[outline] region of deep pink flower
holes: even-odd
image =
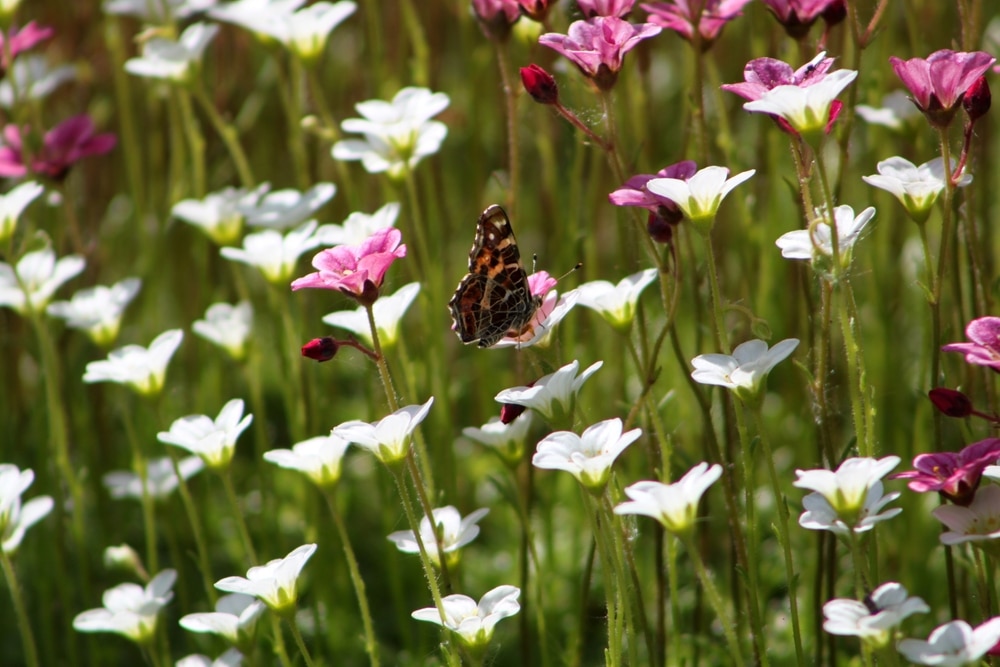
[[[703,52],[708,49],[715,41],[726,23],[741,15],[741,10],[751,0],[673,0],[669,2],[659,2],[639,5],[649,13],[649,21],[654,24],[674,31],[689,42],[693,40],[696,22]],[[701,6],[700,19],[696,14]]]
[[[636,0],[577,0],[577,4],[585,18],[593,18],[599,16],[613,16],[621,18],[627,15],[632,9]]]
[[[634,25],[616,17],[596,17],[585,21],[577,21],[571,24],[567,35],[556,33],[546,33],[539,37],[539,43],[555,50],[569,59],[602,90],[609,90],[614,84],[622,65],[625,54],[643,40],[659,34],[661,28],[650,23]]]
[[[991,106],[991,93],[986,76],[981,76],[968,88],[963,98],[962,105],[968,116],[969,120],[973,123],[988,112]]]
[[[1000,438],[989,438],[969,445],[959,452],[947,452],[917,455],[912,464],[916,470],[890,475],[894,479],[909,479],[908,487],[913,491],[920,492],[936,491],[956,505],[968,506],[972,501],[981,480],[983,470],[997,461],[1000,456]]]
[[[313,339],[302,346],[301,351],[302,356],[312,359],[318,362],[324,362],[333,358],[337,353],[339,346],[336,340],[332,336]]]
[[[0,31],[0,65],[1,69],[0,76],[2,76],[10,66],[13,59],[20,53],[28,50],[37,44],[51,37],[55,32],[53,28],[45,26],[40,26],[32,21],[19,30],[12,26],[6,36]],[[9,59],[5,43],[9,41]]]
[[[990,367],[995,371],[1000,372],[1000,317],[988,316],[971,320],[965,330],[967,338],[973,342],[963,343],[953,343],[942,346],[942,351],[955,351],[964,353],[966,362],[972,364]]]
[[[522,82],[525,89],[536,102],[547,105],[558,104],[559,100],[557,84],[553,76],[536,64],[532,64],[527,67],[519,69]]]
[[[92,119],[84,114],[66,120],[45,134],[40,149],[36,149],[31,156],[31,173],[43,175],[58,181],[64,178],[72,164],[88,156],[107,153],[116,145],[115,134],[109,133],[94,135],[95,129]],[[28,128],[21,129],[11,123],[2,129],[3,144],[0,148],[0,177],[22,177],[30,171],[24,164],[23,145]]]
[[[343,245],[321,251],[313,259],[312,264],[318,271],[297,279],[291,283],[292,289],[314,288],[338,290],[354,298],[363,304],[369,305],[376,300],[386,272],[395,260],[406,256],[406,245],[400,245],[401,232],[392,226],[377,231],[358,246]]]
[[[540,23],[544,22],[551,8],[555,3],[556,0],[517,0],[523,14],[532,20]]]
[[[904,61],[893,56],[889,59],[895,72],[912,95],[912,100],[933,126],[948,127],[964,95],[993,64],[997,59],[983,51],[969,52],[957,52],[945,49],[934,52],[927,59],[915,58]]]
[[[794,39],[801,39],[820,15],[829,10],[836,9],[843,4],[842,0],[762,0],[769,7],[777,19],[785,28],[787,34]]]
[[[502,41],[506,40],[509,36],[511,28],[520,17],[520,6],[517,0],[472,0],[473,10],[481,25],[488,37]]]
[[[657,178],[671,178],[687,180],[697,172],[697,164],[693,161],[687,160],[666,167],[655,174],[638,174],[628,179],[623,186],[608,195],[609,199],[612,204],[619,206],[634,206],[644,208],[655,214],[661,220],[669,224],[678,224],[683,218],[683,214],[675,202],[667,198],[651,192],[645,186],[651,180]]]

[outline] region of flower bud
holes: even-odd
[[[972,415],[973,407],[970,398],[960,391],[940,387],[932,389],[928,392],[928,396],[931,401],[938,410],[949,417],[962,418]]]
[[[518,0],[522,13],[530,19],[536,22],[540,23],[544,22],[555,0]]]
[[[970,122],[974,123],[989,111],[991,104],[991,93],[985,76],[980,76],[968,89],[965,93],[962,100],[962,105],[969,118]]]
[[[500,417],[500,422],[506,425],[512,422],[526,410],[526,407],[518,404],[504,403],[501,408]]]
[[[647,221],[647,230],[653,240],[658,243],[665,244],[670,244],[672,240],[674,224],[657,213],[650,210]]]
[[[558,103],[558,89],[555,79],[546,71],[536,64],[532,64],[527,67],[520,69],[521,80],[525,89],[537,103],[549,105]]]
[[[844,21],[847,15],[847,9],[845,0],[833,0],[821,14],[821,16],[828,26],[832,26]]]
[[[302,356],[321,362],[327,361],[333,358],[337,352],[339,347],[338,343],[333,337],[323,337],[314,339],[302,346],[301,351]]]

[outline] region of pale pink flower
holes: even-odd
[[[672,0],[668,2],[658,2],[640,5],[650,14],[648,18],[651,23],[672,30],[689,42],[693,40],[695,29],[699,33],[702,50],[707,50],[718,37],[725,24],[741,15],[741,10],[751,0]]]
[[[342,245],[322,251],[315,256],[312,263],[318,271],[295,280],[290,284],[293,290],[308,288],[333,289],[370,303],[376,300],[386,272],[395,260],[406,256],[406,245],[400,245],[401,232],[392,226],[377,231],[359,246]]]
[[[30,172],[43,175],[55,180],[62,180],[74,163],[88,156],[108,153],[115,145],[117,140],[113,133],[95,134],[94,122],[88,115],[84,114],[68,119],[45,133],[41,147],[32,151]],[[0,177],[20,177],[29,174],[29,169],[24,163],[23,146],[29,129],[10,124],[3,128],[3,144],[0,148]]]
[[[491,38],[503,41],[509,37],[511,28],[520,17],[520,6],[517,0],[472,0],[472,9],[486,35]]]
[[[785,28],[788,35],[796,39],[803,38],[814,22],[822,16],[831,23],[836,23],[843,19],[844,8],[844,0],[763,0],[778,20]]]
[[[19,53],[29,50],[37,44],[53,36],[55,32],[53,28],[46,26],[39,26],[35,21],[31,21],[19,30],[12,26],[6,35],[0,30],[0,74],[4,74]]]
[[[971,320],[966,328],[965,333],[971,342],[963,343],[953,343],[942,346],[942,351],[954,351],[964,353],[966,362],[972,364],[990,367],[995,371],[1000,372],[1000,317],[988,316]]]
[[[577,0],[579,8],[585,18],[593,18],[599,16],[612,16],[621,18],[628,14],[633,8],[636,0]]]
[[[927,58],[913,58],[905,61],[895,57],[889,59],[894,71],[912,95],[912,100],[933,126],[944,127],[949,125],[966,92],[996,62],[996,58],[985,52],[957,52],[945,49],[934,52]]]
[[[568,34],[547,33],[539,37],[539,43],[553,49],[569,59],[603,91],[612,88],[623,63],[624,56],[641,41],[660,34],[661,28],[650,23],[635,25],[616,17],[597,17],[584,21],[576,21],[569,26]]]

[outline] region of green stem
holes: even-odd
[[[197,82],[192,87],[193,95],[223,141],[233,161],[243,187],[252,190],[255,186],[255,181],[245,153],[240,143],[236,128],[225,120],[215,107],[201,83]]]
[[[16,615],[24,653],[25,664],[29,667],[38,667],[39,663],[37,649],[21,588],[17,579],[13,563],[10,556],[7,552],[0,549],[0,561],[12,600]]]
[[[507,206],[511,217],[517,220],[517,198],[520,172],[519,163],[519,139],[517,117],[517,103],[518,91],[511,72],[509,41],[495,42],[505,104],[506,120],[506,134],[508,153],[508,169]]]
[[[209,601],[214,606],[218,596],[212,579],[210,562],[204,536],[204,531],[198,511],[193,501],[186,479],[182,476],[178,462],[178,458],[174,451],[172,446],[168,446],[167,450],[175,474],[178,480],[178,489],[195,541],[199,564],[204,584]]]
[[[191,179],[191,191],[196,199],[203,197],[205,192],[205,141],[195,117],[192,106],[190,93],[184,89],[176,91],[182,122],[190,151]]]
[[[299,344],[291,309],[291,304],[285,290],[276,285],[272,284],[268,286],[272,308],[280,313],[282,329],[279,339],[285,357],[287,379],[283,384],[283,395],[293,441],[298,442],[306,437],[307,429],[307,412]]]
[[[297,626],[293,618],[288,618],[287,621],[300,652],[307,667],[314,667],[314,663],[306,646],[300,631]]]
[[[734,624],[726,610],[722,599],[712,580],[694,540],[690,534],[677,535],[685,545],[700,581],[705,594],[716,613],[717,618],[722,626],[730,654],[734,665],[741,665],[746,664],[740,648],[740,645],[734,631]]]
[[[299,189],[304,190],[309,187],[310,179],[310,174],[304,138],[304,133],[300,122],[302,117],[301,104],[297,89],[297,79],[293,74],[286,72],[280,61],[281,54],[275,49],[271,49],[273,58],[272,63],[276,70],[278,80],[276,84],[286,120],[286,126],[288,146],[295,169],[296,179]]]
[[[133,420],[133,413],[128,406],[123,406],[122,418],[132,455],[133,469],[139,477],[142,489],[141,499],[145,540],[146,558],[148,569],[154,575],[159,572],[155,509],[149,488],[148,477],[148,463],[138,438]]]
[[[231,474],[229,468],[218,472],[222,480],[226,496],[228,501],[241,538],[246,555],[251,565],[259,563],[250,535],[232,483]]]
[[[605,654],[606,667],[616,667],[622,664],[622,630],[621,625],[623,610],[616,597],[620,587],[615,585],[616,579],[613,570],[614,555],[612,555],[613,547],[609,542],[607,531],[602,529],[604,523],[602,513],[599,505],[586,489],[581,487],[585,500],[585,510],[591,525],[591,529],[600,557],[601,570],[604,582],[603,586],[606,600],[608,644]]]

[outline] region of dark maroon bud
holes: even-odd
[[[558,104],[558,89],[555,79],[546,71],[536,64],[532,64],[527,67],[519,69],[523,86],[530,96],[538,103],[549,105]]]
[[[324,337],[314,339],[302,346],[301,351],[302,356],[312,359],[318,362],[328,361],[334,357],[338,350],[339,346],[336,340],[331,337]]]
[[[822,19],[826,22],[828,26],[832,26],[844,21],[847,15],[847,9],[845,0],[833,0],[821,14]]]
[[[511,404],[502,404],[500,415],[500,422],[506,425],[512,422],[526,410],[525,406],[515,404]]]
[[[657,213],[650,211],[647,222],[647,230],[653,240],[658,243],[665,244],[669,244],[672,242],[673,230],[673,225],[666,219]],[[660,207],[662,210],[666,207]]]
[[[966,417],[972,414],[974,410],[971,400],[963,393],[959,391],[946,388],[935,388],[928,391],[928,396],[931,401],[938,410],[949,417],[962,418]]]
[[[991,94],[987,80],[985,76],[980,76],[968,89],[963,96],[962,105],[968,116],[970,121],[974,123],[989,111],[991,104]]]

